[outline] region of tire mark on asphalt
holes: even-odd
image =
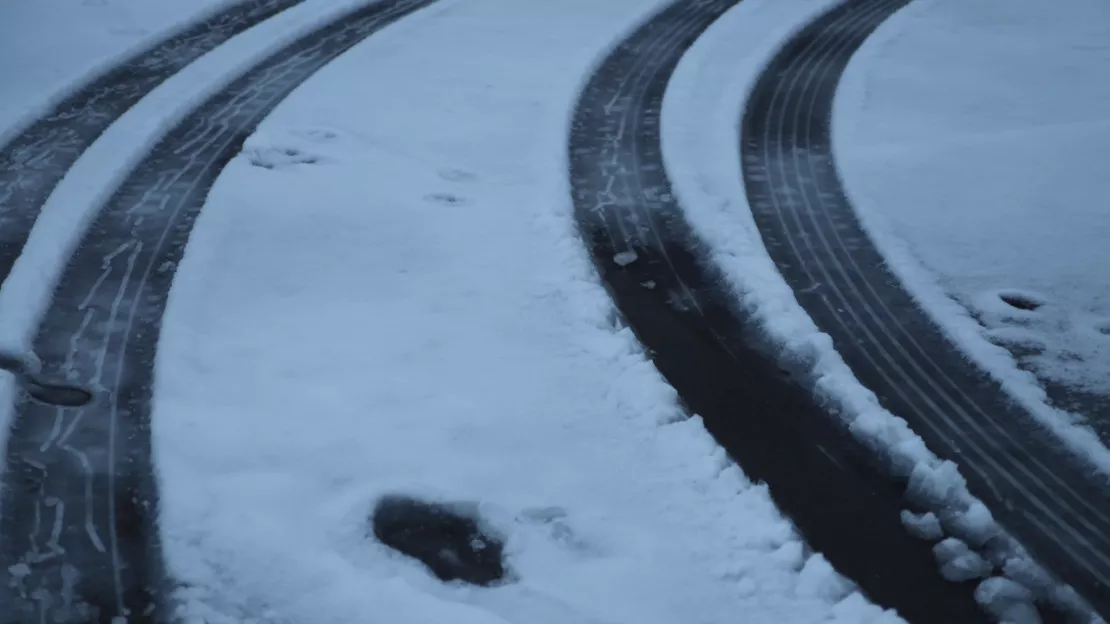
[[[300,4],[304,0],[245,0],[220,11],[133,55],[58,102],[46,113],[0,147],[0,284],[5,280],[22,251],[41,208],[55,187],[84,151],[117,119],[160,84],[192,62],[236,35],[290,7]]]
[[[851,56],[876,27],[910,0],[850,0],[824,15],[788,41],[764,71],[751,94],[740,128],[743,175],[751,208],[771,257],[819,328],[828,334],[853,371],[889,411],[905,419],[937,455],[958,462],[973,494],[983,501],[998,521],[1049,570],[1076,589],[1103,614],[1110,613],[1110,505],[1104,481],[1008,397],[997,383],[971,365],[915,302],[887,266],[857,220],[840,182],[830,145],[831,112],[837,83]]]
[[[348,13],[283,48],[199,106],[154,146],[101,209],[62,275],[35,342],[47,374],[98,389],[98,399],[90,406],[74,409],[49,407],[20,398],[8,442],[0,522],[0,564],[7,574],[0,588],[5,622],[45,621],[152,622],[166,621],[171,610],[162,596],[168,584],[156,524],[158,499],[150,439],[153,367],[162,317],[173,277],[192,227],[217,176],[264,117],[297,86],[337,56],[395,20],[431,4],[433,0],[384,0]]]
[[[885,477],[875,457],[817,405],[808,390],[785,378],[772,355],[754,346],[766,346],[757,322],[742,312],[683,217],[662,161],[659,122],[665,88],[682,54],[713,21],[739,0],[701,0],[675,3],[652,18],[614,49],[589,79],[575,111],[569,143],[571,190],[578,228],[622,316],[649,351],[656,366],[752,480],[768,482],[772,497],[809,543],[878,604],[897,609],[903,617],[920,622],[982,622],[988,620],[973,599],[974,583],[949,583],[941,578],[929,544],[909,536],[900,524],[904,484]]]

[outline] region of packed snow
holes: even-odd
[[[781,42],[820,14],[837,4],[836,0],[745,0],[712,25],[683,58],[667,90],[662,113],[663,157],[686,216],[745,309],[757,319],[782,350],[782,357],[809,366],[815,391],[836,408],[855,436],[890,459],[894,472],[909,479],[908,498],[915,504],[936,512],[939,527],[918,524],[912,512],[902,516],[909,532],[935,540],[946,532],[976,546],[1001,531],[986,507],[971,495],[956,464],[938,459],[903,419],[882,408],[874,394],[860,383],[835,349],[829,336],[821,332],[797,301],[768,254],[748,205],[741,175],[738,124],[748,95],[765,64],[778,52]],[[1009,553],[993,561],[1008,578],[1019,578],[1023,585],[1073,603],[1074,591],[1054,586],[1016,543],[1010,543]],[[1088,434],[1073,427],[1068,430],[1080,437]],[[1007,597],[1006,608],[1014,601]]]
[[[307,0],[238,35],[192,63],[160,85],[116,121],[80,156],[48,198],[21,254],[0,290],[0,353],[24,353],[30,350],[38,322],[50,302],[54,285],[90,220],[146,151],[199,102],[256,62],[304,33],[361,3],[361,0]],[[47,65],[78,82],[62,88],[38,82],[42,75],[33,71],[26,74],[14,74],[9,83],[15,93],[26,94],[6,101],[15,104],[22,96],[26,106],[11,108],[11,116],[0,118],[0,126],[16,132],[27,120],[26,115],[37,110],[31,103],[48,104],[82,83],[81,71],[88,66],[83,55],[91,55],[100,35],[111,30],[107,16],[91,36],[92,43],[84,43],[79,35],[67,32],[69,14],[55,11],[23,24],[41,42],[54,42],[57,49],[47,58],[55,59]],[[0,441],[6,440],[10,410],[10,377],[0,377]],[[155,13],[149,15],[159,34],[143,39],[142,47],[183,27],[154,19]],[[114,0],[115,13],[125,12],[134,4],[136,15],[146,15],[144,0]],[[111,55],[106,51],[96,67],[101,70],[132,50]],[[58,32],[67,33],[63,44],[54,40]],[[51,89],[36,98],[35,89]]]
[[[1110,456],[1091,432],[1069,424],[1075,419],[1048,408],[1037,378],[1093,397],[1110,397],[1110,246],[1109,178],[1104,171],[1110,159],[1110,6],[1099,0],[1064,0],[1048,3],[1031,0],[915,0],[876,31],[850,63],[838,93],[834,123],[834,146],[845,185],[865,226],[909,289],[972,358],[998,378],[1048,425],[1110,474]],[[1108,398],[1085,404],[1092,425],[1106,429]]]
[[[0,82],[4,93],[0,100],[0,144],[12,132],[94,74],[101,72],[128,55],[179,29],[187,22],[197,20],[228,4],[231,0],[7,0],[0,7]]]
[[[190,622],[365,622],[368,616],[399,622],[651,623],[753,621],[804,622],[894,622],[899,618],[866,602],[818,555],[809,554],[762,486],[749,483],[695,417],[688,419],[629,331],[614,325],[612,308],[574,231],[566,172],[569,116],[583,80],[610,44],[660,4],[657,0],[471,0],[442,2],[376,34],[308,81],[269,118],[224,171],[199,219],[176,278],[158,352],[154,439],[162,489],[162,526],[168,563],[180,582],[181,614]],[[420,564],[390,551],[370,537],[369,513],[379,497],[396,494],[471,506],[506,542],[506,562],[516,580],[492,589],[440,583]]]

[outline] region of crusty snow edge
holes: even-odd
[[[1005,391],[1050,431],[1066,442],[1079,456],[1104,475],[1110,476],[1110,450],[1104,446],[1094,431],[1080,422],[1077,417],[1049,405],[1047,395],[1034,374],[1021,369],[1009,350],[986,340],[983,328],[960,303],[948,297],[936,279],[874,211],[860,210],[856,213],[862,226],[913,298],[973,363],[997,380]],[[914,16],[914,11],[929,8],[928,3],[918,6],[912,4],[885,22],[867,39],[850,61],[839,84],[834,106],[831,137],[833,148],[845,144],[847,132],[865,122],[859,118],[867,84],[867,72],[863,69],[876,59]],[[852,175],[845,175],[845,192],[853,202],[865,200],[853,192]],[[842,163],[850,172],[852,159],[843,159]]]
[[[808,370],[815,393],[834,407],[856,437],[887,458],[896,476],[909,477],[908,499],[937,513],[946,531],[975,547],[992,537],[1006,546],[985,554],[996,570],[1027,587],[1037,596],[1083,612],[1092,612],[1072,589],[1054,581],[1032,561],[1024,549],[997,526],[986,507],[971,495],[956,465],[933,454],[904,420],[882,408],[874,394],[862,385],[836,351],[829,336],[821,332],[805,312],[766,251],[746,199],[741,172],[738,131],[742,108],[763,67],[778,50],[779,43],[838,2],[830,0],[802,4],[749,0],[735,7],[709,28],[682,59],[667,90],[662,113],[663,154],[672,183],[693,228],[710,249],[710,255],[743,306],[766,329],[769,338],[781,351],[780,357],[792,365],[803,364]],[[991,603],[996,598],[1013,601],[1014,592],[994,591],[1001,579],[976,594],[990,610],[1007,607]]]

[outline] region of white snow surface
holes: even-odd
[[[103,71],[130,54],[228,4],[232,0],[5,0],[0,6],[0,83],[2,90],[0,101],[0,143],[35,115],[88,80],[90,76]]]
[[[1074,424],[1075,417],[1046,407],[1043,391],[1034,375],[1021,369],[1003,345],[1029,351],[1022,363],[1043,380],[1110,397],[1110,228],[1110,179],[1104,172],[1110,157],[1110,5],[1099,0],[1064,0],[1048,3],[1031,0],[915,0],[881,26],[850,62],[837,95],[834,119],[834,147],[845,185],[865,227],[912,294],[976,363],[991,372],[1044,423],[1110,474],[1110,455],[1091,431]],[[1043,305],[1035,311],[1022,311],[1002,302],[1001,295],[1018,295]]]
[[[944,535],[943,529],[939,519],[933,512],[927,512],[918,514],[908,510],[903,510],[900,515],[901,520],[907,531],[919,539],[932,541],[942,539]]]
[[[738,128],[744,104],[762,69],[789,35],[836,4],[838,0],[744,0],[711,26],[682,59],[666,92],[661,123],[664,156],[668,173],[687,218],[747,311],[760,322],[790,364],[800,364],[812,374],[815,391],[844,418],[855,436],[890,459],[893,472],[909,477],[908,497],[942,516],[942,529],[976,545],[1001,532],[987,508],[970,494],[957,465],[934,455],[903,419],[882,408],[874,394],[861,384],[835,349],[829,336],[821,332],[797,301],[768,254],[748,205],[741,175]],[[1054,585],[1017,543],[1011,542],[1005,573],[1041,595],[1051,595],[1082,609],[1070,588]],[[1088,434],[1073,427],[1068,431]]]
[[[375,35],[308,81],[274,113],[223,173],[198,221],[174,284],[158,352],[154,440],[162,487],[162,527],[169,565],[183,583],[181,613],[190,623],[517,622],[524,624],[730,622],[894,622],[899,618],[866,602],[818,556],[809,556],[762,486],[749,483],[695,418],[684,418],[674,396],[627,330],[613,327],[613,310],[573,229],[566,171],[570,111],[584,78],[610,43],[660,4],[657,0],[446,0]],[[490,523],[508,537],[508,564],[521,578],[501,588],[481,589],[441,584],[413,562],[368,539],[368,514],[377,496],[402,492],[435,500],[477,502]],[[535,522],[534,510],[555,507],[565,515],[550,522]]]
[[[777,51],[780,42],[834,4],[837,0],[745,0],[712,25],[682,59],[666,92],[662,114],[663,153],[669,175],[691,225],[710,249],[711,258],[721,269],[743,305],[759,320],[787,356],[809,364],[819,392],[831,398],[858,437],[891,456],[896,471],[903,475],[913,474],[921,495],[930,499],[958,497],[967,490],[955,464],[939,461],[903,420],[882,408],[874,394],[861,385],[835,349],[829,336],[821,332],[801,307],[769,257],[747,203],[741,173],[737,128],[747,95],[763,67]]]
[[[205,97],[222,87],[251,65],[310,30],[363,3],[367,0],[307,0],[237,35],[166,80],[112,124],[75,162],[45,203],[22,252],[0,290],[0,352],[23,354],[30,350],[39,319],[49,305],[55,284],[71,253],[99,208],[154,143]],[[71,64],[58,63],[72,79],[81,82],[79,58],[95,46],[79,42],[80,36],[70,33],[73,40],[60,42],[55,38],[69,26],[53,24],[44,13],[39,21],[25,27],[36,28],[39,39],[52,42],[61,50],[55,54]],[[3,374],[0,378],[0,444],[6,440],[12,402],[10,376]],[[10,83],[16,91],[34,92],[35,73],[26,74],[31,86],[18,86],[24,75]],[[0,117],[0,126],[16,128],[26,120]],[[55,23],[69,20],[66,12],[53,13]],[[104,56],[102,62],[118,61],[118,57]],[[180,30],[159,22],[164,31]],[[125,7],[122,0],[114,0],[112,7]],[[111,21],[104,21],[102,30],[110,30]],[[137,6],[147,0],[131,0]],[[145,9],[136,9],[137,13],[145,15]]]

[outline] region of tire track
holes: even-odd
[[[383,0],[344,15],[275,53],[198,107],[156,145],[107,201],[65,269],[34,344],[48,374],[99,389],[95,403],[80,409],[55,408],[19,399],[8,443],[0,522],[0,565],[9,573],[1,586],[3,622],[49,621],[130,623],[166,621],[170,610],[162,596],[167,584],[156,523],[158,498],[150,444],[152,376],[158,336],[171,282],[192,227],[217,176],[262,119],[297,86],[334,58],[388,24],[430,4],[433,0]]]
[[[929,544],[910,537],[900,524],[903,486],[885,478],[873,454],[844,432],[813,400],[812,394],[783,375],[772,356],[752,347],[763,343],[757,322],[738,311],[730,291],[705,257],[674,196],[662,161],[659,123],[664,90],[682,54],[712,22],[739,0],[699,0],[674,3],[653,17],[614,49],[590,78],[575,110],[569,142],[571,190],[578,227],[622,316],[648,349],[657,367],[751,479],[768,483],[774,500],[814,549],[823,553],[838,571],[854,580],[871,599],[917,622],[980,622],[988,620],[973,599],[974,584],[950,584],[941,578]]]
[[[878,395],[884,407],[905,419],[937,455],[958,462],[973,494],[987,505],[997,520],[1055,575],[1078,590],[1103,615],[1110,615],[1110,501],[1103,480],[1006,396],[998,384],[970,364],[915,302],[890,270],[858,222],[840,182],[830,146],[830,122],[835,89],[848,60],[876,27],[910,0],[849,0],[821,17],[788,41],[762,74],[751,95],[740,127],[743,174],[750,205],[768,250],[800,302],[823,332],[827,332],[857,377]]]
[[[0,284],[5,280],[22,251],[41,208],[55,187],[80,156],[112,123],[160,84],[192,62],[243,31],[303,1],[299,0],[243,0],[135,54],[58,102],[43,116],[24,129],[0,148]]]

